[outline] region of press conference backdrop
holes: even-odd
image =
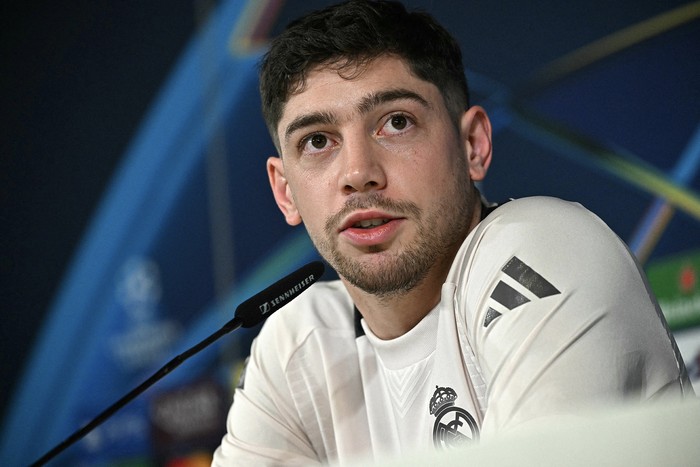
[[[205,26],[192,39],[144,119],[106,193],[52,305],[4,421],[0,457],[1,465],[24,465],[39,457],[175,356],[213,332],[231,318],[236,305],[281,276],[317,256],[303,230],[285,225],[270,195],[264,168],[265,157],[275,152],[260,116],[256,67],[267,40],[299,13],[331,2],[221,1]],[[700,35],[700,2],[643,2],[635,8],[600,4],[600,15],[609,14],[605,22],[590,12],[589,2],[533,5],[526,14],[514,1],[488,6],[476,3],[415,1],[405,3],[430,10],[458,37],[464,48],[473,101],[486,107],[494,122],[495,155],[488,180],[479,188],[493,201],[532,195],[550,195],[578,201],[602,217],[630,246],[643,264],[681,349],[696,388],[700,379],[700,176],[700,62],[696,58]],[[207,461],[223,434],[226,413],[242,362],[257,328],[229,335],[175,371],[55,460],[55,465],[192,465]],[[561,45],[553,42],[557,34],[569,35]],[[579,17],[592,23],[579,25]]]

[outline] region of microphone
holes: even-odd
[[[250,328],[262,322],[272,314],[295,298],[309,287],[321,277],[325,269],[323,263],[319,261],[314,261],[302,267],[279,280],[237,306],[233,319],[229,321],[217,331],[202,341],[171,360],[144,382],[99,414],[95,418],[45,454],[30,466],[38,466],[43,465],[93,430],[132,400],[185,361],[224,335],[241,327]]]
[[[293,272],[242,303],[236,309],[234,320],[240,318],[243,327],[248,328],[256,325],[300,294],[318,279],[325,271],[324,265],[319,261],[314,261]]]

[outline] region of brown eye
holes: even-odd
[[[408,122],[406,117],[402,115],[396,115],[391,118],[391,123],[394,128],[400,130],[406,128]]]
[[[324,135],[318,134],[311,136],[310,142],[313,147],[317,149],[322,149],[326,146],[327,142],[327,138]]]

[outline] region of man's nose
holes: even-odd
[[[370,138],[358,138],[351,141],[346,140],[340,155],[342,159],[342,170],[339,182],[341,190],[348,194],[373,190],[380,190],[385,188],[387,180],[382,161],[382,149]]]

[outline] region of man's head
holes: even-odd
[[[262,68],[263,108],[280,156],[267,159],[268,175],[276,202],[290,225],[304,224],[315,246],[346,283],[376,297],[397,297],[418,287],[428,287],[431,295],[437,292],[462,241],[479,220],[480,200],[472,182],[484,179],[491,157],[491,129],[485,111],[478,106],[467,107],[466,86],[458,47],[444,30],[424,15],[411,15],[395,3],[353,2],[308,16],[293,25],[273,46]],[[314,43],[297,50],[292,44],[309,42]]]
[[[357,66],[384,55],[394,55],[406,62],[412,72],[419,78],[433,84],[440,89],[447,107],[456,123],[468,105],[468,90],[459,46],[447,31],[426,13],[408,12],[399,2],[383,1],[352,0],[308,15],[290,24],[287,29],[274,40],[261,66],[260,89],[262,100],[263,115],[275,144],[279,148],[278,124],[289,96],[304,89],[308,71],[320,65],[337,68],[341,73],[345,71],[351,76],[362,68]]]

